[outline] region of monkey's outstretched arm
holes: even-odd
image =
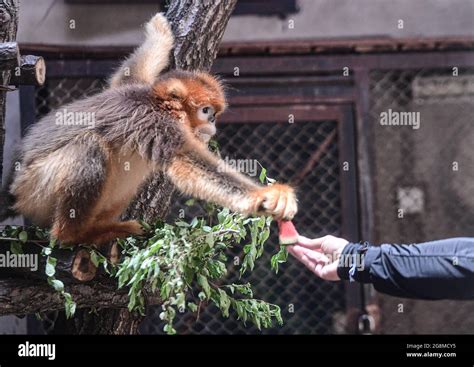
[[[110,87],[117,87],[124,84],[131,83],[141,83],[152,84],[155,79],[169,64],[169,56],[173,47],[174,37],[166,17],[162,13],[158,13],[145,25],[145,41],[130,57],[126,59],[117,71],[112,76],[109,83]]]
[[[184,193],[200,199],[213,202],[244,214],[259,213],[269,214],[278,219],[292,219],[297,211],[296,198],[293,189],[289,186],[281,184],[274,184],[270,186],[259,185],[237,171],[211,153],[203,150],[189,151],[176,155],[166,170],[167,174],[178,189]]]

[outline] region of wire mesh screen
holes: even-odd
[[[221,154],[224,159],[246,160],[249,164],[251,175],[255,174],[254,167],[259,170],[259,164],[268,169],[268,176],[285,182],[298,179],[299,214],[295,219],[295,225],[305,229],[305,236],[316,237],[325,234],[339,235],[341,226],[339,163],[337,140],[337,123],[333,121],[309,121],[292,124],[261,123],[253,124],[219,124],[217,139],[221,148]],[[320,334],[344,332],[345,324],[344,284],[320,281],[310,272],[291,258],[280,269],[276,276],[270,268],[270,258],[278,249],[276,225],[268,241],[266,252],[250,276],[245,276],[240,281],[254,284],[255,297],[280,305],[285,325],[281,327],[260,331],[249,325],[243,326],[232,313],[226,320],[214,306],[203,306],[197,320],[196,314],[178,315],[176,328],[179,333],[222,334],[253,333]],[[102,80],[89,78],[70,78],[50,79],[45,86],[36,91],[37,118],[67,102],[100,91],[104,84]],[[188,199],[176,194],[169,221],[184,211],[186,219],[202,214],[197,207],[188,207],[183,203]],[[156,306],[141,325],[141,333],[161,334],[163,326],[158,316],[160,309]],[[312,155],[331,133],[334,138],[314,168],[304,177],[298,177]],[[238,281],[237,268],[229,267],[229,282]],[[242,256],[241,248],[234,248],[232,256]]]
[[[283,327],[263,330],[262,333],[280,333],[285,334],[310,333],[325,334],[343,330],[344,298],[343,284],[323,282],[316,279],[313,274],[290,258],[287,264],[283,265],[276,276],[270,269],[270,259],[278,247],[277,229],[275,224],[267,244],[267,249],[250,276],[243,276],[240,282],[251,282],[254,286],[255,296],[280,306],[285,323]],[[311,154],[337,127],[334,122],[303,122],[292,125],[263,123],[257,124],[224,124],[219,126],[217,139],[221,147],[221,154],[224,159],[249,162],[256,161],[268,169],[268,176],[286,182],[294,180],[303,169]],[[339,187],[339,169],[337,145],[333,143],[319,163],[301,182],[298,188],[299,213],[294,222],[297,227],[308,228],[306,235],[315,237],[326,233],[339,234],[341,221]],[[255,327],[243,327],[232,314],[229,319],[222,318],[218,309],[212,305],[203,308],[198,321],[195,314],[184,315],[180,318],[177,331],[184,333],[234,334],[241,333],[260,333]],[[163,325],[157,324],[159,309],[143,324],[143,331],[149,333],[159,333]],[[174,205],[170,215],[177,215],[184,205],[185,198],[181,197]],[[229,282],[238,282],[238,266],[229,268]],[[202,214],[197,208],[185,209],[187,219]],[[242,247],[234,248],[232,256],[243,257]]]
[[[69,103],[83,97],[92,95],[101,91],[105,84],[105,80],[93,78],[59,78],[57,79],[49,78],[45,85],[37,89],[36,94],[36,117],[40,118],[48,113],[64,104]]]
[[[412,243],[453,237],[474,235],[474,125],[472,119],[474,111],[474,70],[454,70],[406,70],[374,71],[370,73],[371,119],[375,148],[375,194],[376,208],[375,215],[376,241],[382,243]],[[474,333],[474,320],[471,316],[474,311],[474,302],[458,302],[450,301],[436,302],[416,301],[380,296],[380,305],[382,309],[382,333]]]

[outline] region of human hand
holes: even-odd
[[[338,261],[344,247],[348,244],[347,240],[333,236],[328,235],[323,237],[314,239],[310,239],[303,236],[298,236],[298,242],[296,245],[287,247],[289,253],[295,257],[301,262],[310,270],[319,277],[325,280],[336,281],[341,279],[337,276]]]

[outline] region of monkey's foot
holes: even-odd
[[[68,231],[68,227],[59,231],[53,227],[52,233],[54,237],[63,243],[72,244],[78,244],[82,243],[100,245],[105,244],[118,238],[125,238],[132,235],[141,235],[145,232],[139,222],[134,220],[129,220],[131,221],[106,223],[100,222],[91,227],[84,229],[74,228],[74,231]]]
[[[161,37],[172,39],[174,37],[169,23],[167,19],[163,13],[157,13],[146,25],[146,30],[148,35],[151,36],[157,35]]]

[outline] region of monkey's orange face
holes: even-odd
[[[208,142],[216,133],[216,120],[219,114],[223,112],[226,106],[224,93],[221,85],[217,80],[207,73],[195,73],[195,78],[190,78],[184,82],[189,92],[186,102],[186,108],[189,119],[190,125],[197,137],[204,142]]]
[[[216,132],[216,118],[225,110],[226,104],[224,92],[222,87],[218,80],[213,77],[209,74],[202,72],[193,72],[175,71],[170,73],[154,86],[155,94],[166,102],[168,100],[179,102],[180,110],[186,114],[186,120],[196,136],[204,142],[208,142]]]

